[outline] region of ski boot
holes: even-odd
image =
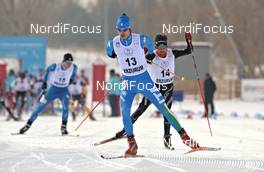
[[[23,134],[27,131],[28,131],[31,126],[31,125],[27,123],[26,125],[19,130],[19,134]]]
[[[174,148],[171,143],[171,136],[170,138],[171,135],[172,134],[168,135],[165,135],[164,138],[164,140],[163,140],[165,148],[170,150],[174,150]]]
[[[128,156],[133,156],[137,154],[137,151],[138,147],[135,139],[134,136],[129,136],[128,138],[128,142],[129,146],[127,150],[125,152],[125,156],[130,157]]]
[[[93,115],[92,113],[90,116],[90,118],[92,121],[96,121],[96,119]]]
[[[67,130],[66,125],[62,125],[61,127],[61,131],[62,137],[64,135],[68,135],[68,131]]]
[[[179,134],[184,144],[189,147],[193,149],[199,148],[200,147],[198,142],[197,142],[191,138],[189,137],[184,128],[182,128],[179,132]]]

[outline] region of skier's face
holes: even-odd
[[[117,29],[116,29],[118,34],[119,34],[122,39],[127,39],[130,34],[130,30],[128,29],[123,30]]]
[[[158,44],[157,46],[156,44],[157,54],[161,57],[165,57],[167,54],[167,44]]]
[[[64,68],[67,69],[71,67],[72,63],[71,61],[64,61],[63,64]]]
[[[158,56],[162,57],[166,57],[167,53],[167,48],[163,48],[165,49],[157,49],[157,52]]]

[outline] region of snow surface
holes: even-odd
[[[15,132],[24,125],[25,122],[6,122],[4,117],[0,113],[0,172],[14,172],[18,171],[25,172],[30,171],[47,172],[63,171],[72,172],[93,171],[91,172],[105,171],[109,172],[114,171],[142,171],[146,172],[153,171],[177,171],[182,172],[189,171],[193,172],[202,171],[264,171],[264,120],[253,119],[254,113],[260,112],[264,112],[263,102],[220,101],[216,102],[217,111],[225,115],[219,116],[217,120],[210,120],[214,137],[210,136],[206,119],[202,119],[197,115],[192,119],[186,119],[184,115],[178,114],[178,118],[191,137],[195,139],[202,145],[220,147],[223,149],[217,152],[198,152],[187,155],[183,154],[190,149],[182,144],[177,133],[172,128],[172,144],[176,147],[174,151],[166,150],[163,146],[162,138],[163,134],[163,119],[159,118],[149,118],[155,109],[152,105],[135,124],[134,131],[139,148],[139,154],[143,154],[147,158],[104,160],[100,158],[100,154],[109,155],[118,155],[123,154],[127,146],[126,140],[124,139],[96,147],[92,146],[93,143],[112,136],[123,127],[121,118],[105,118],[101,117],[101,107],[96,111],[95,115],[97,119],[95,122],[87,120],[79,130],[80,137],[68,136],[60,136],[60,125],[61,119],[59,115],[55,117],[49,116],[40,116],[28,132],[24,135],[10,135],[11,132]],[[191,110],[196,113],[202,110],[202,106],[194,101],[185,101],[180,108]],[[68,129],[71,133],[84,117],[79,115],[77,122],[72,122],[69,115],[69,124]],[[240,116],[236,118],[229,117],[228,113],[236,111]],[[173,112],[178,112],[179,107],[176,103],[173,107]],[[249,117],[244,117],[245,112],[249,114]],[[23,118],[28,118],[28,115]],[[136,105],[132,107],[135,109]]]

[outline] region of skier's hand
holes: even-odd
[[[41,85],[42,90],[46,90],[47,88],[47,83],[45,82],[43,82],[42,87]]]
[[[192,50],[193,49],[192,42],[192,37],[191,33],[185,33],[185,37],[188,48],[189,46]]]
[[[70,79],[70,80],[69,84],[72,85],[70,84],[76,85],[76,81],[74,79]]]

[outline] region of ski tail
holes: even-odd
[[[129,158],[142,158],[146,156],[142,155],[124,155],[110,156],[101,155],[99,156],[103,159],[108,159],[108,160],[112,159],[116,159]]]
[[[199,151],[219,151],[222,149],[220,147],[216,148],[217,147],[207,147],[201,146],[201,147],[193,149],[185,153],[185,155],[188,154]]]

